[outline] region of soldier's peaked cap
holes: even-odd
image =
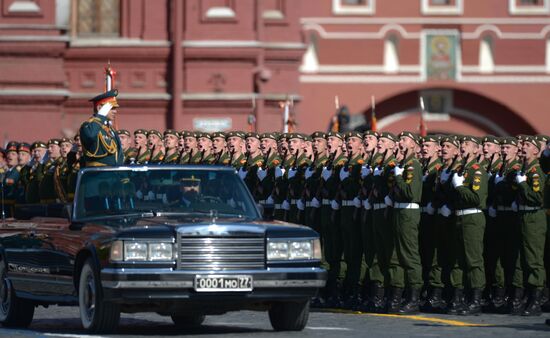
[[[418,135],[415,134],[409,131],[403,131],[399,134],[399,138],[405,137],[409,137],[410,138],[418,144],[419,143],[419,139]]]
[[[278,140],[278,134],[275,132],[267,132],[260,135],[261,140],[262,139],[269,139]]]
[[[134,131],[134,136],[140,134],[142,134],[146,136],[148,135],[148,131],[144,129],[138,129]]]
[[[211,134],[212,139],[217,138],[221,138],[225,139],[226,137],[226,133],[222,132],[215,132]]]
[[[500,139],[498,137],[491,135],[487,135],[483,137],[482,142],[483,143],[491,143],[499,145],[500,143]]]
[[[131,136],[129,131],[124,129],[119,129],[118,131],[117,129],[117,134],[120,135],[125,135],[129,137]]]
[[[423,143],[426,142],[432,142],[439,143],[440,141],[440,137],[436,135],[429,135],[422,137],[421,140]]]
[[[383,132],[379,134],[379,138],[385,138],[395,142],[397,141],[397,137],[392,133],[388,132]]]
[[[468,135],[466,135],[461,138],[461,142],[465,142],[469,141],[475,143],[479,145],[480,143],[480,139],[474,136]]]
[[[536,137],[534,136],[526,136],[523,140],[523,142],[527,142],[532,144],[538,148],[540,151],[540,144]]]
[[[162,139],[163,137],[163,136],[159,131],[155,130],[149,130],[148,135],[155,135]]]
[[[442,136],[441,142],[442,146],[444,143],[449,143],[458,148],[459,146],[460,148],[460,143],[458,139],[456,137],[452,136],[444,136],[443,138]]]
[[[344,135],[342,133],[338,132],[332,132],[332,131],[327,134],[327,138],[331,137],[335,137],[340,139],[343,140],[344,140]]]
[[[312,132],[311,137],[312,139],[321,138],[326,138],[326,133],[319,131],[317,131],[313,133]]]
[[[112,89],[93,98],[88,101],[90,101],[94,103],[94,105],[104,104],[108,103],[112,104],[113,107],[119,107],[116,98],[118,95],[118,90],[116,89]]]
[[[25,142],[23,142],[19,144],[17,150],[19,152],[25,152],[30,153],[31,151],[31,145]]]
[[[364,135],[360,132],[356,131],[351,131],[346,134],[346,139],[348,139],[354,137],[358,138],[362,140],[363,136]]]
[[[378,138],[379,136],[379,135],[376,131],[370,130],[368,130],[363,133],[363,138],[367,136],[374,136]]]
[[[18,143],[14,141],[12,141],[8,143],[5,150],[6,150],[6,153],[11,151],[16,152],[18,151]]]
[[[35,141],[32,145],[31,147],[31,151],[37,148],[47,148],[47,147],[46,143],[45,143],[41,141]]]
[[[502,137],[500,140],[500,144],[503,145],[509,145],[518,146],[518,140],[514,137]]]

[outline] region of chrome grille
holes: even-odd
[[[182,236],[179,239],[178,264],[178,269],[193,270],[211,270],[216,271],[239,270],[251,270],[264,269],[265,265],[265,242],[263,237],[252,237],[248,238],[238,237],[188,237]]]

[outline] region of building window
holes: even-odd
[[[376,0],[333,0],[333,13],[336,15],[371,15],[375,13],[375,4]]]
[[[424,15],[459,15],[463,14],[463,0],[421,0],[421,13]]]
[[[511,15],[546,15],[550,13],[550,0],[509,0],[509,11]]]
[[[77,25],[76,25],[78,37],[115,37],[120,35],[120,0],[77,0]]]
[[[492,37],[488,36],[483,38],[480,42],[479,57],[479,67],[480,73],[493,73],[495,68],[494,61],[494,54],[493,41]]]
[[[399,63],[398,44],[398,40],[395,35],[391,35],[385,40],[384,47],[384,71],[387,73],[397,73],[399,70]]]

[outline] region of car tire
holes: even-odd
[[[271,324],[274,330],[279,331],[300,331],[304,329],[307,323],[309,317],[310,303],[308,299],[304,301],[294,302],[281,302],[273,303],[268,312]]]
[[[82,325],[85,330],[95,333],[107,333],[115,331],[118,325],[120,318],[120,306],[117,304],[106,302],[102,299],[102,292],[99,278],[99,274],[91,259],[88,259],[83,266],[80,275],[78,294],[80,316]]]
[[[184,329],[191,329],[200,327],[203,323],[205,319],[205,315],[171,315],[171,318],[174,324],[177,328]]]
[[[5,327],[25,328],[29,326],[32,321],[35,307],[34,303],[28,300],[17,297],[10,281],[7,277],[6,265],[5,265],[4,261],[0,261],[0,319],[0,323]]]

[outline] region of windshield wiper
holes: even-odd
[[[191,210],[193,211],[180,212],[174,211],[176,212],[168,211],[160,211],[155,213],[156,216],[192,216],[199,215],[203,217],[208,217],[208,216],[216,218],[221,217],[230,217],[245,218],[245,216],[241,214],[227,213],[214,212],[214,213],[209,210]]]
[[[113,219],[117,219],[142,218],[151,218],[156,216],[154,211],[144,211],[138,212],[140,211],[136,212],[121,214],[113,214],[109,215],[109,214],[105,215],[88,217],[82,220],[83,221],[109,220]]]

